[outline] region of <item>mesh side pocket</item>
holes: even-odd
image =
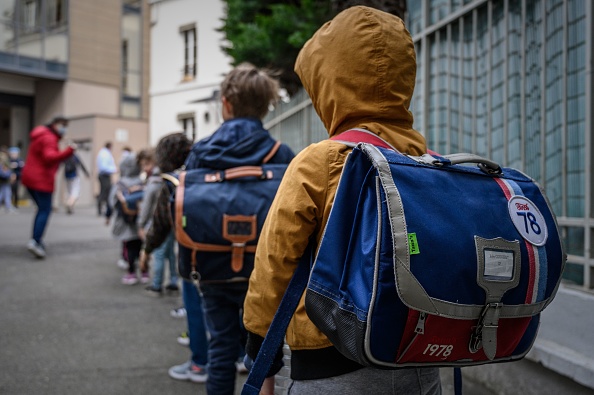
[[[362,365],[369,366],[370,364],[366,359],[364,353],[364,343],[366,322],[358,320],[356,314],[340,308],[338,304],[332,299],[308,289],[306,290],[305,303],[306,312],[311,320],[329,339],[338,350],[346,357]]]

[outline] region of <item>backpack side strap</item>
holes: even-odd
[[[179,185],[179,179],[170,174],[164,173],[162,173],[161,176],[163,179],[170,182],[176,187]]]

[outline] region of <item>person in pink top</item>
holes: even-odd
[[[60,152],[58,144],[64,135],[68,124],[67,118],[60,116],[55,116],[49,124],[37,126],[30,133],[30,144],[26,158],[25,166],[22,171],[22,183],[27,189],[37,207],[37,211],[33,225],[32,238],[27,245],[28,250],[37,258],[44,259],[46,254],[42,239],[46,227],[52,210],[52,195],[54,191],[55,175],[61,162],[67,159],[74,153],[76,146],[72,144]]]

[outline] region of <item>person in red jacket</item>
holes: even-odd
[[[43,259],[46,254],[42,239],[52,208],[52,196],[54,189],[55,175],[60,163],[70,157],[76,149],[75,145],[71,145],[62,151],[59,150],[58,143],[65,133],[68,121],[64,116],[55,116],[49,124],[35,127],[30,133],[30,144],[27,155],[25,165],[22,171],[22,183],[26,188],[37,206],[37,211],[33,225],[33,237],[27,244],[28,249],[36,258]]]

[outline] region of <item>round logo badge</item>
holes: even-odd
[[[508,207],[510,217],[516,228],[523,238],[535,246],[543,246],[546,242],[548,235],[548,231],[544,217],[532,201],[523,196],[514,196],[509,200]]]

